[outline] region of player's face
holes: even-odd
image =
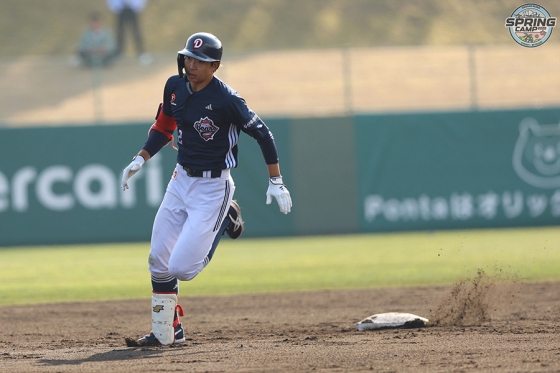
[[[212,79],[213,75],[216,70],[219,63],[217,62],[212,63],[198,60],[188,56],[186,56],[184,62],[186,74],[192,88],[196,91],[203,89],[210,81]]]

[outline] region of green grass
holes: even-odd
[[[467,277],[474,277],[480,268],[489,274],[496,274],[505,279],[514,278],[529,282],[560,281],[560,229],[556,228],[481,230],[409,233],[258,239],[223,240],[211,264],[193,281],[181,284],[181,296],[224,295],[245,293],[404,286],[448,285]],[[20,247],[0,249],[0,305],[26,304],[142,298],[150,298],[151,286],[147,267],[148,243],[133,244],[91,245],[52,247]]]

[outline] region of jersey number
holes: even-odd
[[[178,143],[182,145],[182,131],[180,128],[178,131]]]

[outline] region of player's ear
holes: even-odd
[[[212,64],[214,68],[214,72],[217,71],[220,66],[220,61],[216,61],[212,62]]]

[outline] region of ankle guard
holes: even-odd
[[[173,343],[175,335],[173,324],[174,320],[175,310],[177,306],[177,298],[176,294],[152,293],[152,332],[162,345],[168,345]]]

